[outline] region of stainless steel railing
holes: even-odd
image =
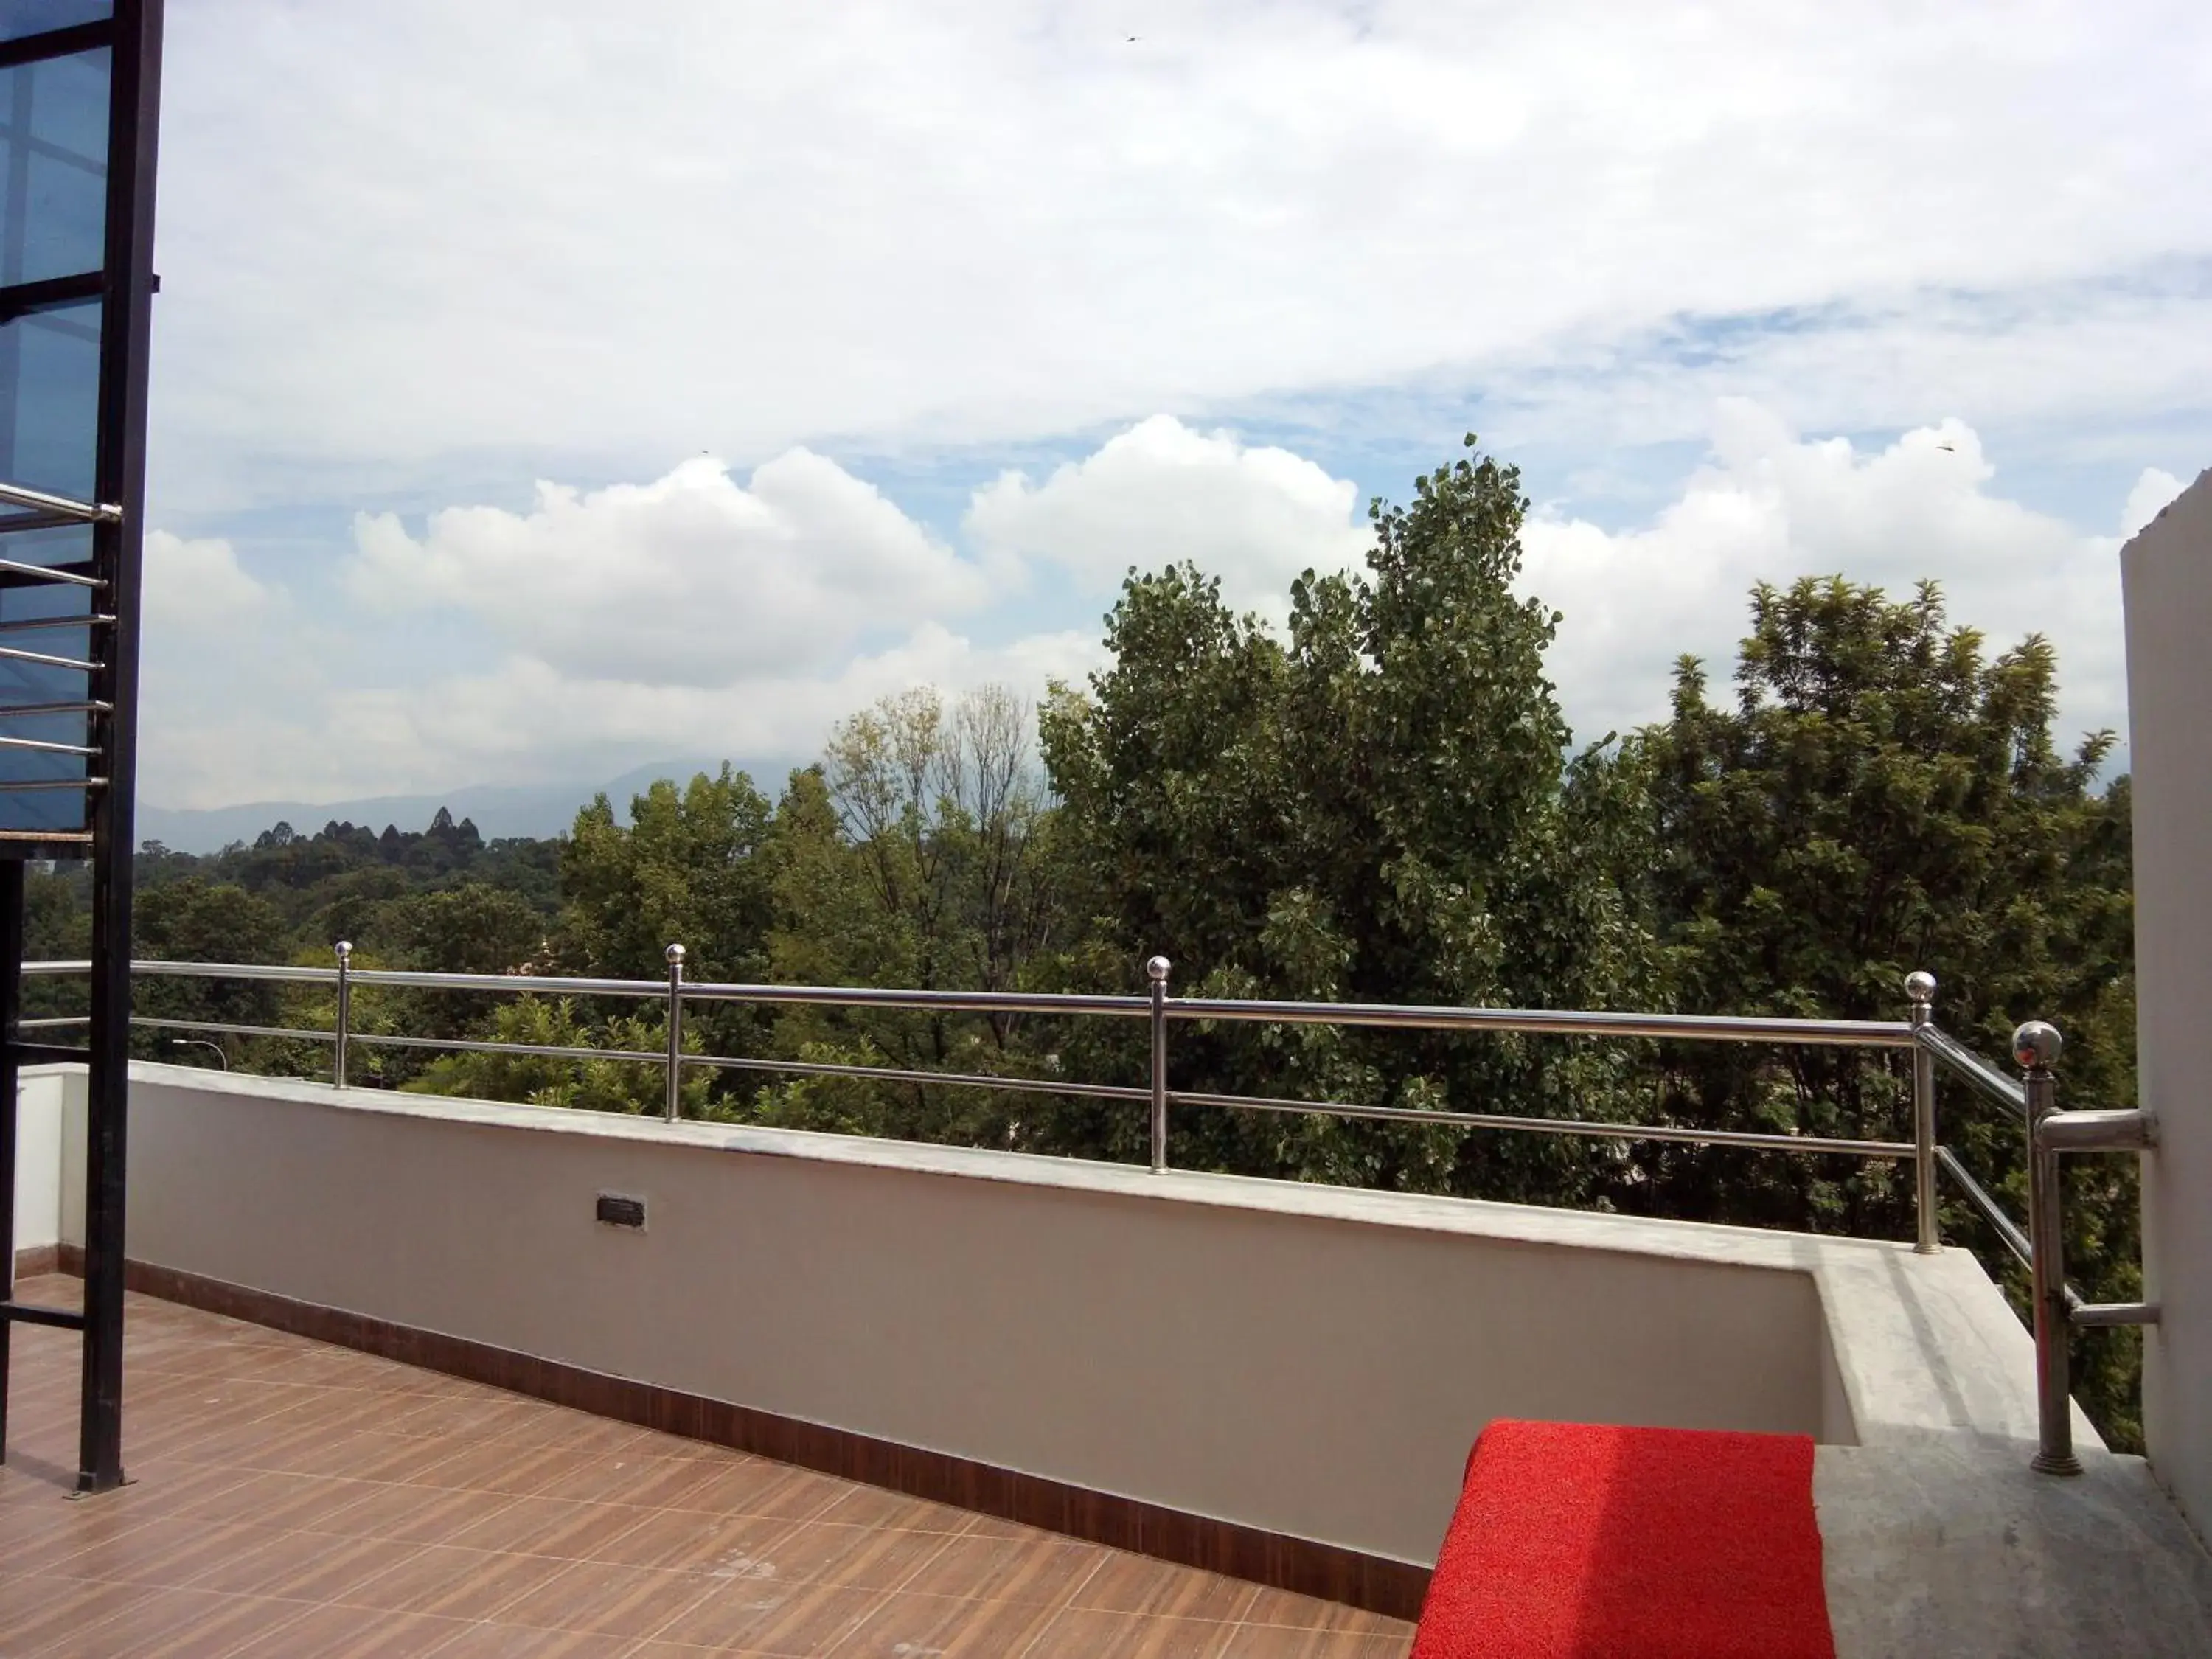
[[[2088,1304],[2066,1281],[2058,1158],[2070,1152],[2148,1150],[2156,1145],[2155,1121],[2138,1110],[2058,1113],[2054,1067],[2062,1043],[2055,1027],[2033,1021],[2014,1033],[2017,1082],[1934,1024],[1935,976],[1917,971],[1905,978],[1906,1019],[1879,1021],[1171,997],[1168,958],[1150,958],[1144,995],[940,991],[687,981],[683,945],[667,946],[665,981],[355,969],[350,943],[338,942],[332,967],[152,961],[133,962],[133,975],[332,987],[336,1005],[331,1030],[137,1015],[133,1024],[172,1031],[331,1042],[334,1086],[348,1087],[353,1045],[659,1065],[665,1070],[664,1118],[679,1121],[684,1067],[823,1076],[1135,1103],[1149,1107],[1152,1170],[1168,1171],[1170,1109],[1187,1105],[1602,1139],[1717,1146],[1913,1162],[1917,1254],[1942,1249],[1937,1181],[1945,1173],[2029,1273],[2034,1310],[2039,1413],[2038,1470],[2079,1473],[2072,1449],[2067,1335],[2072,1328],[2156,1322],[2154,1304]],[[1170,1088],[1170,1037],[1173,1023],[1326,1024],[1356,1028],[1852,1047],[1907,1051],[1911,1055],[1913,1138],[1910,1140],[1839,1138],[1275,1098]],[[694,1002],[1146,1019],[1151,1037],[1149,1086],[683,1052],[684,1007]],[[352,996],[358,987],[659,1000],[666,1041],[660,1052],[370,1032],[356,1030]],[[2021,1117],[2028,1133],[2029,1218],[2023,1231],[1937,1136],[1936,1089],[1939,1067]],[[85,961],[25,963],[27,977],[88,972]],[[83,1016],[21,1020],[21,1031],[82,1026]]]

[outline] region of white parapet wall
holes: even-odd
[[[1970,1256],[1914,1257],[1905,1246],[1607,1217],[807,1134],[442,1100],[148,1066],[133,1071],[129,1254],[159,1267],[1256,1528],[1419,1564],[1432,1560],[1475,1434],[1498,1415],[1803,1432],[1838,1443],[1936,1428],[2032,1437],[2027,1337]],[[644,1200],[641,1232],[594,1220],[602,1193]]]
[[[85,1085],[82,1067],[42,1066],[25,1068],[19,1073],[13,1250],[17,1256],[63,1243],[82,1244],[82,1186]]]
[[[2143,1159],[2145,1297],[2161,1306],[2161,1322],[2145,1334],[2144,1431],[2152,1467],[2202,1534],[2212,1534],[2212,1082],[2208,1082],[2206,1031],[2212,1029],[2212,472],[2204,473],[2122,551],[2125,609],[2133,799],[2139,1074],[2142,1104],[2159,1118],[2160,1146]]]

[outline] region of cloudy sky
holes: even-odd
[[[1191,556],[1266,613],[1299,570],[1358,561],[1370,495],[1401,496],[1470,428],[1525,473],[1528,586],[1567,613],[1552,670],[1580,736],[1656,714],[1677,653],[1729,661],[1751,581],[1832,571],[1897,585],[1941,578],[1958,617],[2005,641],[2041,628],[2060,646],[2068,732],[2125,723],[2114,550],[2212,455],[2212,20],[2202,4],[1619,3],[969,0],[953,5],[581,0],[172,0],[164,117],[143,796],[167,807],[600,778],[663,757],[809,755],[833,720],[887,689],[1081,676],[1122,570]]]

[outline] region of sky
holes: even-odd
[[[1929,576],[1996,648],[2040,630],[2060,651],[2062,739],[2126,723],[2116,550],[2212,458],[2212,14],[2201,5],[1749,3],[981,0],[943,6],[721,0],[171,0],[164,79],[141,798],[173,809],[602,778],[662,757],[805,759],[837,720],[890,690],[1082,679],[1124,571],[1194,558],[1238,605],[1275,617],[1297,574],[1358,564],[1372,496],[1401,499],[1470,431],[1524,476],[1524,586],[1565,614],[1548,667],[1579,741],[1660,716],[1676,656],[1698,653],[1724,687],[1753,582],[1835,573],[1902,590]]]

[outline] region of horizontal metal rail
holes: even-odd
[[[117,619],[112,615],[102,612],[42,617],[15,618],[0,621],[0,635],[17,633],[70,628],[112,625]]]
[[[0,558],[0,574],[19,576],[32,581],[43,581],[100,590],[106,586],[106,580],[52,567]]]
[[[2035,1125],[2034,1139],[2039,1148],[2056,1152],[2075,1153],[2142,1152],[2157,1145],[2156,1118],[2140,1109],[2094,1109],[2051,1113]]]
[[[1660,1126],[1407,1108],[1392,1108],[1194,1091],[1175,1091],[1169,1095],[1171,1103],[1464,1127],[1558,1134],[1597,1139],[1653,1140],[1803,1152],[1846,1153],[1866,1158],[1913,1158],[1917,1149],[1911,1142],[1833,1139],[1775,1133],[1709,1130],[1686,1126]]]
[[[123,509],[114,505],[85,502],[17,484],[0,482],[0,503],[37,512],[60,514],[72,521],[82,523],[112,523],[122,521]]]
[[[1825,1020],[1757,1016],[1717,1016],[1205,999],[1170,999],[1165,1006],[1170,1019],[1279,1024],[1319,1024],[1365,1027],[1606,1036],[1619,1038],[1678,1039],[1909,1048],[1914,1045],[1913,1029],[1905,1022]]]
[[[2160,1309],[2159,1304],[2151,1303],[2089,1304],[2075,1300],[2069,1304],[2069,1322],[2077,1327],[2087,1328],[2107,1328],[2160,1323]]]
[[[0,660],[86,672],[96,672],[101,665],[92,661],[31,651],[17,647],[0,647]]]
[[[846,1077],[917,1085],[963,1086],[1008,1092],[1139,1102],[1149,1099],[1149,1091],[1133,1086],[1093,1084],[985,1073],[964,1073],[830,1062],[685,1054],[683,1063],[721,1069],[786,1073],[806,1076]]]
[[[102,714],[112,712],[112,705],[107,702],[97,700],[66,700],[35,703],[0,705],[0,719],[8,719],[84,713]],[[27,972],[32,964],[26,963],[25,968]]]
[[[1170,1020],[1268,1024],[1327,1024],[1364,1028],[1504,1032],[1638,1039],[1676,1039],[1911,1048],[1915,1029],[1905,1022],[1799,1019],[1782,1017],[1655,1014],[1216,999],[1167,999],[1164,1010]],[[952,991],[686,981],[680,990],[684,1000],[980,1013],[1143,1017],[1152,1012],[1149,998],[1118,994]],[[349,972],[353,985],[532,995],[665,998],[669,988],[661,981],[357,969]],[[134,975],[336,984],[337,969],[313,966],[140,960],[131,964]],[[59,975],[88,972],[86,961],[25,963],[26,975]]]
[[[417,1037],[392,1034],[368,1033],[356,1030],[348,1033],[350,1042],[407,1048],[450,1050],[590,1060],[615,1060],[662,1065],[665,1057],[659,1052],[594,1048],[584,1046],[536,1044],[477,1039]],[[335,1040],[336,1032],[321,1034],[325,1041]]]
[[[100,751],[94,746],[0,735],[0,749],[39,753],[53,753],[88,757],[97,755]]]
[[[289,1028],[136,1015],[129,1022],[135,1027],[188,1031],[212,1035],[231,1035],[328,1042],[335,1041],[336,1032],[305,1028]]]

